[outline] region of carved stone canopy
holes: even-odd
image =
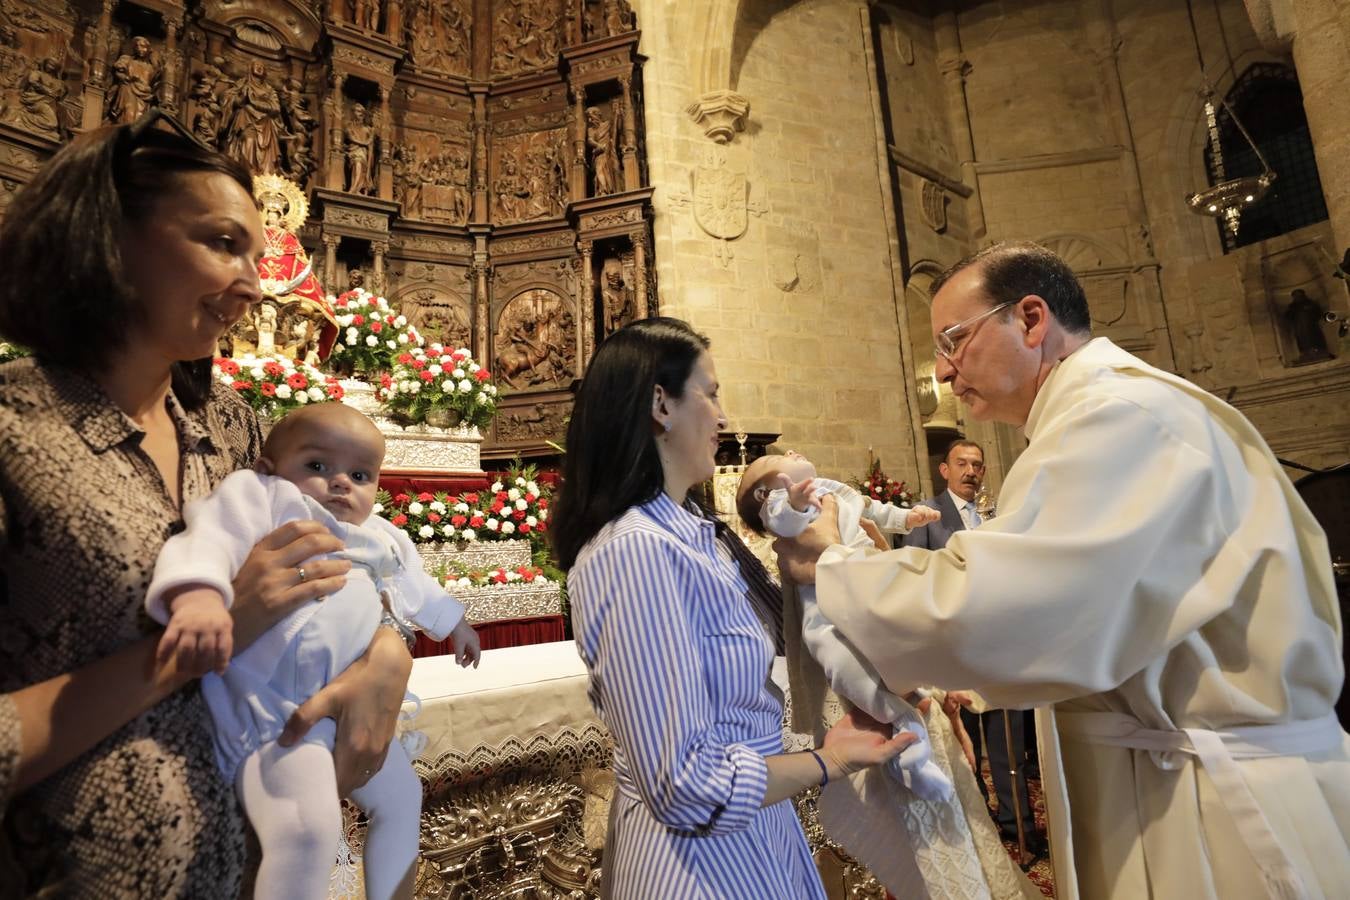
[[[720,144],[730,143],[734,138],[736,132],[743,131],[749,108],[749,99],[733,91],[723,90],[704,94],[687,107],[686,111],[703,130],[706,136]]]

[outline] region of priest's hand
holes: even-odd
[[[821,500],[821,515],[795,539],[780,538],[774,541],[773,548],[778,557],[780,567],[787,577],[798,584],[814,584],[816,579],[816,563],[821,554],[830,546],[841,542],[838,524],[838,504],[832,496],[826,495]]]

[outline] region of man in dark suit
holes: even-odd
[[[961,717],[974,749],[977,774],[983,750],[987,752],[998,801],[997,822],[1004,837],[1015,841],[1017,827],[1014,813],[1009,761],[1010,748],[1018,764],[1018,792],[1028,848],[1035,850],[1039,842],[1034,836],[1025,777],[1026,764],[1024,715],[1016,710],[1007,715],[1011,730],[1011,749],[1008,742],[1003,712],[999,710],[977,713],[962,707]],[[982,485],[985,471],[982,449],[977,443],[958,439],[948,447],[946,457],[939,467],[939,473],[946,481],[947,489],[923,503],[939,510],[941,520],[916,528],[903,537],[903,545],[937,550],[945,547],[953,532],[979,526],[982,522],[974,499]],[[983,778],[976,778],[982,793],[988,794]]]

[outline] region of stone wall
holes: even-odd
[[[1325,47],[1344,45],[1347,25],[1315,0],[1273,0],[1321,29],[1298,44],[1298,17],[1281,13],[1271,35],[1258,34],[1260,0],[1196,4],[1195,17],[1206,72],[1197,64],[1185,5],[1167,0],[1063,0],[967,3],[954,15],[945,4],[738,0],[675,5],[645,2],[649,137],[662,308],[712,332],[732,422],[752,430],[779,431],[836,475],[858,470],[870,444],[898,476],[917,478],[925,451],[923,425],[949,425],[989,445],[996,476],[1023,445],[1012,430],[963,422],[946,389],[935,399],[920,393],[932,368],[926,286],[941,268],[990,240],[1037,239],[1063,253],[1086,283],[1096,331],[1227,398],[1252,416],[1278,453],[1311,465],[1335,464],[1350,455],[1350,344],[1324,329],[1336,359],[1308,363],[1298,355],[1284,310],[1296,288],[1332,312],[1349,313],[1345,283],[1330,276],[1350,239],[1338,226],[1336,192],[1346,171],[1322,172],[1333,219],[1224,255],[1214,220],[1190,213],[1183,198],[1206,185],[1200,88],[1207,79],[1222,95],[1252,62],[1277,62],[1298,69],[1319,162],[1350,136],[1350,119],[1330,126]],[[745,173],[749,187],[744,232],[733,240],[715,241],[697,224],[698,170],[720,167]],[[801,362],[813,346],[830,365],[809,368]]]

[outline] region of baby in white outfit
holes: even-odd
[[[820,496],[832,495],[838,504],[838,524],[842,543],[853,548],[876,548],[860,521],[866,517],[884,534],[903,533],[941,518],[938,511],[925,506],[906,509],[866,497],[847,484],[819,477],[812,462],[799,454],[791,452],[785,455],[764,455],[748,465],[737,491],[738,512],[745,524],[757,533],[769,532],[782,538],[795,538],[820,515]],[[802,603],[803,642],[828,677],[831,689],[876,720],[893,725],[893,732],[907,731],[919,738],[888,764],[888,770],[918,796],[928,800],[944,800],[951,796],[952,784],[944,772],[931,761],[931,745],[921,716],[906,700],[888,690],[872,666],[818,609],[814,586],[802,585],[797,589]]]
[[[283,748],[276,741],[297,707],[363,655],[381,623],[384,608],[438,640],[451,633],[460,665],[478,664],[479,641],[460,604],[426,573],[408,536],[372,512],[385,439],[367,417],[339,402],[299,408],[276,425],[267,439],[256,469],[233,472],[207,497],[187,504],[184,531],[170,538],[159,555],[146,603],[151,617],[168,624],[160,646],[161,656],[174,656],[189,670],[215,669],[202,677],[202,690],[212,719],[217,760],[226,779],[234,784],[264,851],[254,889],[257,898],[325,898],[339,843],[341,816],[332,751],[337,727],[331,718],[322,719],[295,745]],[[231,581],[256,543],[284,523],[299,519],[319,520],[345,544],[338,556],[353,562],[344,587],[289,614],[231,660]],[[418,852],[422,787],[401,744],[393,740],[381,768],[350,796],[370,818],[363,858],[367,898],[393,897],[409,877]]]

